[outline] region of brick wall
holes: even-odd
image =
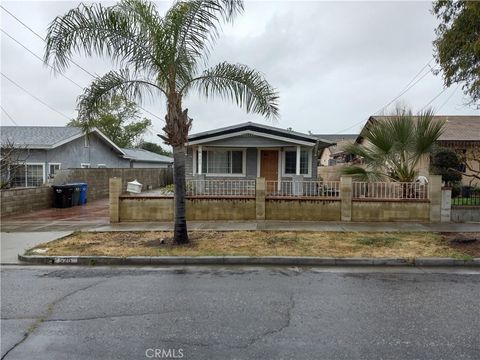
[[[61,170],[54,176],[53,185],[61,185],[66,183],[79,182],[86,182],[88,185],[87,200],[93,200],[108,197],[109,193],[109,179],[115,177],[122,178],[122,192],[126,191],[127,183],[136,179],[143,185],[142,191],[152,188],[158,188],[173,183],[173,169],[157,168],[92,168],[88,169],[71,169]]]
[[[51,188],[46,186],[33,188],[21,188],[2,190],[0,191],[1,199],[1,217],[29,212],[34,210],[38,210],[52,207],[53,201],[53,193]]]

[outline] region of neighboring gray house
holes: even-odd
[[[311,135],[264,125],[249,122],[190,135],[187,146],[186,175],[188,179],[196,178],[217,179],[254,179],[258,177],[263,177],[270,181],[290,180],[295,176],[314,180],[317,176],[317,161],[318,151],[330,145],[330,142],[322,141]]]
[[[18,187],[40,186],[55,174],[59,169],[76,168],[125,168],[134,167],[138,164],[142,167],[147,167],[145,164],[152,164],[148,167],[164,167],[173,162],[171,158],[166,164],[162,161],[169,159],[163,156],[161,160],[152,154],[146,162],[146,156],[135,156],[133,151],[128,154],[129,149],[121,149],[116,145],[98,129],[94,129],[86,137],[81,129],[73,127],[46,127],[24,126],[0,126],[2,147],[12,143],[22,154],[18,157],[24,160],[25,165],[12,176],[13,180],[12,185]],[[151,161],[154,157],[157,161]]]
[[[122,149],[126,155],[124,157],[130,160],[130,167],[135,168],[167,168],[173,166],[173,158],[166,156],[154,153],[143,149],[126,148],[122,148]]]

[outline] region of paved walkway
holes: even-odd
[[[212,221],[208,222],[202,221],[189,221],[188,226],[189,230],[237,231],[249,231],[260,230],[273,231],[277,230],[282,231],[313,231],[336,232],[340,231],[347,232],[353,231],[376,232],[480,232],[480,223],[446,223],[440,224],[418,223],[373,223],[319,222],[259,221],[246,221],[242,222],[236,221]],[[173,222],[150,222],[148,223],[125,223],[101,225],[89,230],[92,231],[157,231],[173,230]]]
[[[43,232],[37,233],[27,232],[5,233],[1,233],[0,237],[1,251],[1,264],[16,264],[20,263],[18,260],[18,254],[23,254],[26,250],[39,244],[57,239],[71,234],[71,231],[62,231],[60,232]]]

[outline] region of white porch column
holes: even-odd
[[[298,146],[296,148],[296,175],[300,175],[300,164],[301,152],[301,148],[302,147]]]
[[[198,147],[198,157],[197,170],[198,174],[202,174],[202,147],[200,144]]]

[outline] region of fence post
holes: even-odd
[[[429,175],[429,188],[430,210],[430,222],[441,222],[441,214],[442,192],[442,180],[440,175]]]
[[[110,220],[111,223],[119,223],[119,198],[121,194],[122,188],[122,179],[117,177],[109,179],[109,198]]]
[[[451,222],[451,188],[445,187],[447,188],[442,188],[441,209],[441,222]]]
[[[341,209],[341,221],[352,221],[352,206],[353,186],[353,182],[352,177],[346,176],[342,176],[340,179],[340,187]]]
[[[255,190],[256,202],[256,220],[265,220],[265,207],[266,187],[266,183],[265,178],[259,177],[257,177],[256,180]]]

